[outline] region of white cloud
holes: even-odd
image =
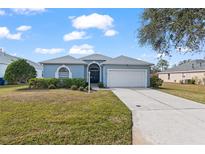
[[[115,30],[110,29],[110,30],[105,31],[104,35],[108,37],[110,37],[114,36],[118,34],[119,33]]]
[[[31,29],[32,27],[31,26],[23,25],[16,28],[17,31],[27,31]]]
[[[44,48],[36,48],[34,52],[36,53],[43,54],[57,54],[62,52],[66,49],[60,48],[52,48],[48,49]]]
[[[4,38],[12,40],[20,40],[22,35],[21,33],[11,34],[9,29],[6,27],[0,27],[0,38]]]
[[[8,34],[7,39],[14,40],[20,40],[22,35],[21,33],[17,33],[15,34]]]
[[[45,12],[47,10],[44,8],[16,8],[12,9],[13,12],[20,15],[33,15]]]
[[[92,54],[96,51],[94,51],[94,47],[90,45],[86,44],[82,44],[84,45],[75,45],[70,48],[69,53],[70,54]]]
[[[87,35],[86,37],[86,32],[80,31],[82,32],[77,31],[73,31],[73,32],[66,34],[65,34],[63,38],[65,42],[66,41],[76,40],[85,39],[89,37]]]
[[[72,25],[77,29],[83,29],[96,28],[98,29],[105,30],[109,29],[113,27],[113,22],[114,20],[111,16],[107,15],[102,15],[100,14],[95,13],[88,15],[84,15],[77,17],[72,20]]]
[[[2,16],[6,14],[7,13],[3,10],[0,10],[0,16]]]
[[[7,27],[0,27],[0,37],[6,37],[10,32]]]
[[[71,20],[75,18],[77,16],[69,16],[68,18]]]

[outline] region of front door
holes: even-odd
[[[90,82],[93,83],[99,83],[100,79],[100,68],[98,64],[93,63],[93,65],[92,63],[89,67],[90,75]]]
[[[99,83],[99,71],[90,71],[90,82],[93,83]]]

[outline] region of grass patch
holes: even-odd
[[[161,86],[159,90],[167,93],[181,97],[195,101],[201,103],[205,104],[205,86],[199,85],[185,84],[169,83],[163,83],[162,88]]]
[[[0,144],[131,144],[131,129],[132,125],[131,120],[131,113],[123,103],[110,91],[100,91],[89,94],[85,92],[75,91],[63,89],[53,90],[17,90],[26,87],[24,86],[7,86],[0,88]]]

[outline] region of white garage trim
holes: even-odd
[[[107,69],[107,86],[110,87],[142,87],[147,88],[147,69]],[[126,76],[127,74],[125,73],[131,73],[132,76]],[[119,73],[119,75],[117,74],[110,74],[114,72]],[[141,77],[141,81],[139,81],[140,79],[140,77]],[[138,83],[140,82],[144,82],[142,83]],[[140,76],[138,75],[142,75]],[[111,76],[112,75],[114,76]],[[122,76],[123,75],[125,76]]]

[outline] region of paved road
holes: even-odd
[[[205,144],[205,105],[188,100],[168,94],[156,90],[148,89],[139,89],[117,88],[111,89],[128,107],[132,111],[133,119],[133,144]]]

